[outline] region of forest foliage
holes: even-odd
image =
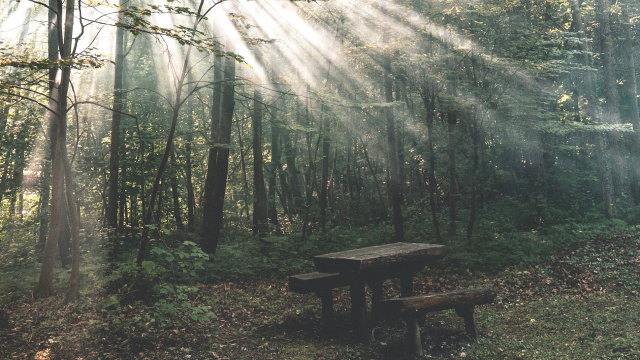
[[[185,315],[198,322],[216,318],[216,308],[194,304],[199,284],[231,280],[281,277],[311,270],[313,255],[397,241],[445,243],[450,253],[437,267],[453,272],[495,273],[508,267],[550,260],[553,254],[597,235],[640,225],[640,124],[636,63],[640,50],[640,8],[635,1],[581,0],[363,1],[290,2],[285,0],[231,1],[195,1],[47,2],[0,0],[0,272],[0,303],[14,302],[30,294],[42,298],[64,290],[70,303],[96,286],[101,289],[99,307],[107,312],[144,298],[158,321]]]

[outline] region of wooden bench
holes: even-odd
[[[496,295],[490,289],[484,288],[473,288],[442,293],[387,299],[377,302],[377,309],[382,317],[395,317],[400,316],[405,319],[408,329],[408,341],[415,355],[419,357],[423,355],[418,317],[428,312],[439,311],[449,309],[455,309],[458,315],[464,318],[466,333],[476,341],[478,337],[474,312],[474,307],[477,305],[492,303]]]
[[[313,272],[315,273],[300,274],[289,277],[289,289],[294,292],[303,294],[314,293],[321,299],[322,307],[322,317],[324,330],[327,331],[331,329],[333,325],[333,295],[332,290],[335,288],[350,285],[347,278],[338,273],[329,273]]]

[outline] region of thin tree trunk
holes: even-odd
[[[305,178],[306,202],[306,206],[301,237],[303,241],[306,237],[308,224],[309,220],[312,197],[313,190],[317,188],[316,181],[316,175],[315,158],[312,150],[311,135],[308,131],[306,134],[307,150],[309,162]],[[307,92],[305,100],[305,117],[307,126],[311,126],[309,114],[310,90],[310,85],[307,85]],[[321,134],[319,132],[315,155],[317,155],[317,151],[321,140]]]
[[[297,214],[302,204],[302,194],[300,189],[299,174],[296,164],[296,153],[291,141],[290,130],[285,130],[282,134],[282,141],[285,149],[285,156],[287,163],[286,173],[288,173],[288,186],[291,200],[289,207],[290,213]]]
[[[256,87],[254,90],[254,104],[252,120],[253,140],[254,176],[254,198],[253,221],[253,233],[262,237],[268,235],[268,220],[267,197],[264,178],[263,169],[262,142],[262,94],[260,88]]]
[[[210,141],[207,168],[207,173],[204,188],[202,213],[203,217],[201,231],[201,241],[203,250],[212,255],[215,250],[211,239],[212,225],[211,220],[215,211],[214,199],[213,195],[215,186],[216,171],[219,147],[220,125],[222,102],[222,83],[223,79],[222,58],[216,57],[214,60],[214,71],[211,116]]]
[[[79,230],[80,224],[79,213],[76,206],[77,201],[72,180],[72,176],[70,164],[67,160],[66,150],[62,157],[65,173],[65,180],[66,190],[65,188],[67,206],[69,210],[69,221],[71,232],[71,252],[72,256],[71,271],[68,290],[66,294],[65,303],[72,303],[76,302],[79,296],[80,264],[80,247]]]
[[[360,137],[360,143],[363,149],[364,157],[365,155],[365,160],[367,164],[374,181],[374,184],[381,203],[381,209],[383,213],[383,218],[387,219],[388,215],[387,212],[387,208],[382,195],[379,183],[377,180],[376,172],[373,168],[368,155],[367,149],[362,139]]]
[[[247,177],[246,166],[245,161],[244,150],[244,146],[242,134],[243,130],[240,125],[240,122],[236,122],[237,126],[240,151],[241,168],[243,181],[244,201],[243,208],[247,216],[247,220],[251,220],[250,217],[248,203],[249,195],[250,195]]]
[[[448,195],[449,203],[449,236],[451,239],[455,239],[457,235],[457,207],[456,209],[458,194],[456,168],[456,155],[454,143],[454,127],[456,123],[456,115],[449,111],[448,118],[448,125],[447,123],[448,135],[447,139],[448,141],[447,147],[449,160],[448,164],[449,168],[449,197]]]
[[[311,204],[313,191],[318,187],[316,179],[316,169],[315,165],[317,158],[318,152],[322,138],[322,134],[319,132],[318,137],[316,144],[315,152],[312,153],[311,149],[311,145],[309,145],[309,163],[308,177],[310,178],[309,183],[309,187],[307,190],[307,202],[301,237],[303,241],[305,239],[307,226],[309,222]]]
[[[429,153],[429,193],[430,207],[436,240],[440,245],[442,242],[442,238],[440,233],[439,222],[437,216],[437,209],[435,195],[436,188],[435,167],[435,156],[433,140],[434,105],[435,101],[435,96],[429,94],[427,90],[423,88],[423,100],[426,112],[426,117]]]
[[[329,138],[330,124],[328,117],[324,113],[325,105],[322,103],[321,110],[322,136],[323,136],[321,175],[320,190],[318,194],[318,198],[320,207],[321,225],[322,232],[326,234],[326,220],[327,198],[327,193],[329,173],[330,140]]]
[[[155,212],[154,223],[157,227],[161,223],[162,215],[162,210],[163,206],[164,196],[166,192],[165,185],[165,180],[164,176],[163,176],[160,181],[158,186],[159,186],[157,198],[158,198],[157,205]],[[154,209],[150,205],[149,209]],[[156,226],[156,231],[157,233],[158,229]]]
[[[23,183],[25,163],[25,144],[17,144],[16,149],[14,165],[14,170],[12,192],[13,197],[12,201],[17,201],[18,205],[17,208],[18,222],[22,223],[23,215]],[[22,142],[25,140],[18,139],[18,141]]]
[[[272,108],[271,135],[271,160],[269,164],[267,173],[268,177],[268,187],[267,202],[269,223],[274,225],[277,229],[279,225],[276,203],[276,178],[279,166],[281,169],[281,165],[280,157],[281,157],[279,141],[279,128],[273,124],[277,120],[276,116],[277,112],[276,108]]]
[[[170,160],[171,160],[170,171],[169,178],[170,176],[170,184],[172,192],[173,207],[173,211],[177,227],[179,231],[184,231],[184,227],[180,208],[178,188],[177,180],[176,176],[177,166],[175,158],[175,148],[174,151],[171,151]]]
[[[288,131],[277,127],[280,124],[286,123],[278,118],[280,107],[284,112],[283,118],[286,118],[286,104],[283,96],[280,96],[272,113],[275,120],[272,124],[272,128],[275,125],[277,132],[278,145],[274,150],[273,154],[276,161],[275,166],[277,179],[278,179],[282,190],[279,195],[284,213],[291,222],[291,208],[295,208],[291,189],[289,185],[288,172],[288,166],[286,169],[282,163],[282,147],[284,144],[285,151],[285,155],[288,155],[286,141],[290,142]],[[276,90],[281,91],[280,86],[276,84]],[[278,154],[275,154],[275,149],[277,149]]]
[[[114,76],[113,107],[111,127],[110,148],[109,173],[109,186],[107,216],[107,226],[113,235],[117,232],[118,198],[119,171],[120,149],[120,134],[121,112],[124,98],[123,85],[124,53],[124,29],[117,27],[116,32],[115,67]],[[113,255],[117,255],[117,242],[114,237],[111,237]]]
[[[477,109],[474,105],[471,116],[472,120],[471,129],[473,153],[472,174],[472,182],[470,198],[470,215],[466,233],[467,245],[471,245],[473,232],[473,229],[475,222],[477,210],[476,205],[476,197],[478,182],[478,164],[479,160],[478,151],[479,142],[478,139],[479,133],[477,119]]]
[[[193,166],[191,158],[193,135],[193,116],[190,101],[189,108],[190,106],[190,111],[187,117],[187,133],[185,137],[185,176],[187,195],[187,231],[193,233],[195,230],[195,198],[192,175]]]
[[[337,149],[338,148],[334,147],[332,158],[332,165],[328,183],[328,204],[331,212],[334,213],[335,211],[334,190],[335,178],[335,174],[337,159]]]
[[[51,157],[47,156],[43,161],[43,171],[40,179],[41,185],[38,216],[39,218],[39,224],[38,239],[36,247],[36,253],[41,262],[41,256],[44,250],[47,238],[47,229],[49,221],[49,203],[51,183],[51,165],[50,163]]]
[[[390,105],[384,108],[386,120],[387,140],[388,164],[391,196],[393,215],[394,237],[394,242],[400,242],[404,241],[404,228],[402,212],[403,197],[399,178],[397,145],[395,129],[395,125],[394,108]],[[387,104],[393,104],[393,74],[391,70],[390,55],[385,53],[383,61],[384,79],[384,91]]]

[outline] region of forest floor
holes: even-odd
[[[63,305],[63,295],[39,301],[17,301],[0,308],[0,359],[118,359],[122,358],[175,359],[401,359],[410,357],[404,345],[406,330],[401,322],[380,324],[371,330],[369,343],[355,343],[350,336],[349,296],[346,288],[336,292],[336,330],[327,336],[321,333],[320,304],[316,296],[289,293],[285,279],[229,282],[198,286],[197,296],[189,306],[210,306],[217,318],[206,321],[194,321],[187,315],[176,315],[163,320],[151,315],[151,308],[139,301],[110,310],[100,295],[86,295],[75,305]],[[429,314],[422,331],[423,346],[428,358],[513,359],[638,359],[640,353],[640,237],[625,233],[598,237],[557,255],[553,261],[504,271],[494,276],[449,273],[428,268],[415,280],[417,293],[435,292],[477,286],[491,286],[498,295],[494,304],[479,307],[477,312],[480,340],[474,343],[463,334],[463,321],[452,311]],[[385,285],[386,296],[399,294],[399,283],[389,280]]]

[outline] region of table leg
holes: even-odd
[[[378,308],[377,303],[382,300],[383,294],[383,280],[380,278],[376,278],[371,280],[369,284],[372,290],[372,319],[374,323],[377,323],[379,319],[379,312]]]
[[[364,281],[360,280],[355,280],[350,285],[351,301],[353,324],[354,336],[360,341],[366,341],[366,307],[365,294]]]
[[[413,272],[409,272],[411,273],[406,273],[401,275],[400,279],[401,287],[401,296],[404,297],[408,297],[413,296]]]

